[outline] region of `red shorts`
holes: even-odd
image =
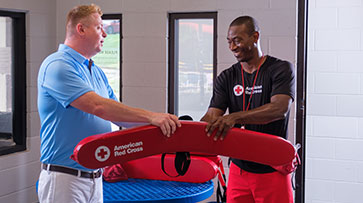
[[[239,168],[239,167],[232,163],[229,172],[228,184],[227,189],[227,203],[282,203],[293,203],[293,194],[291,182],[291,175],[283,175],[278,172],[267,173],[263,174],[250,173]]]

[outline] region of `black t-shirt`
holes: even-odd
[[[248,109],[253,109],[263,105],[269,103],[272,96],[279,94],[289,95],[293,100],[295,93],[295,86],[293,65],[287,61],[283,61],[271,56],[267,56],[266,60],[262,65],[259,70],[252,96],[250,105]],[[237,63],[230,68],[223,71],[217,78],[214,86],[213,95],[211,100],[210,107],[218,108],[224,111],[228,109],[229,113],[242,111],[243,99],[243,91],[245,91],[245,110],[247,107],[255,77],[257,70],[251,74],[244,71],[244,86],[242,85],[241,64]],[[245,125],[245,129],[276,135],[287,139],[289,112],[286,117],[283,119],[266,124],[250,125]],[[266,173],[275,171],[272,167],[252,162],[235,159],[231,159],[235,164],[244,170],[256,173]],[[240,125],[236,125],[235,127],[240,127]]]

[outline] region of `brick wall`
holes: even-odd
[[[307,128],[306,203],[337,203],[345,202],[354,203],[361,202],[363,195],[363,167],[363,160],[362,156],[363,150],[363,127],[362,123],[363,111],[363,85],[362,80],[363,66],[362,62],[363,52],[362,33],[363,29],[363,5],[361,0],[315,0],[309,2],[309,10],[308,61],[307,74],[308,72]]]

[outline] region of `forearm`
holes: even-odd
[[[107,120],[118,122],[137,122],[150,123],[151,119],[153,113],[149,111],[138,108],[131,107],[115,101],[110,99],[104,99],[94,110],[93,114]]]
[[[81,96],[71,103],[72,106],[79,109],[83,111],[97,116],[106,120],[118,122],[139,122],[150,123],[151,120],[154,113],[149,111],[138,108],[131,107],[123,104],[114,100],[102,97],[93,92],[88,92]]]
[[[136,122],[118,122],[112,121],[112,123],[120,127],[129,128],[137,127],[140,126],[147,125],[150,123]]]
[[[210,122],[212,122],[224,114],[224,110],[223,112],[221,109],[210,107],[207,112],[201,119],[201,121]]]
[[[288,108],[280,108],[282,107],[276,104],[269,103],[251,110],[247,111],[243,111],[237,112],[230,114],[230,116],[233,116],[236,121],[236,123],[241,124],[265,124],[285,118],[288,112]]]
[[[181,124],[176,116],[171,114],[163,113],[158,113],[145,110],[128,106],[114,100],[102,97],[98,95],[94,92],[90,91],[79,97],[71,103],[71,107],[72,106],[82,111],[92,114],[109,121],[116,122],[134,122],[149,123],[156,126],[159,126],[164,135],[169,136],[175,132],[176,128],[181,126]]]
[[[200,121],[211,122],[212,120],[212,116],[209,114],[205,114],[200,120]]]

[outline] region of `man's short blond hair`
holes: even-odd
[[[92,5],[80,5],[75,7],[69,11],[67,15],[66,26],[66,30],[69,31],[73,28],[84,19],[95,13],[97,13],[101,16],[103,15],[102,11],[100,7],[94,4],[90,4]]]

